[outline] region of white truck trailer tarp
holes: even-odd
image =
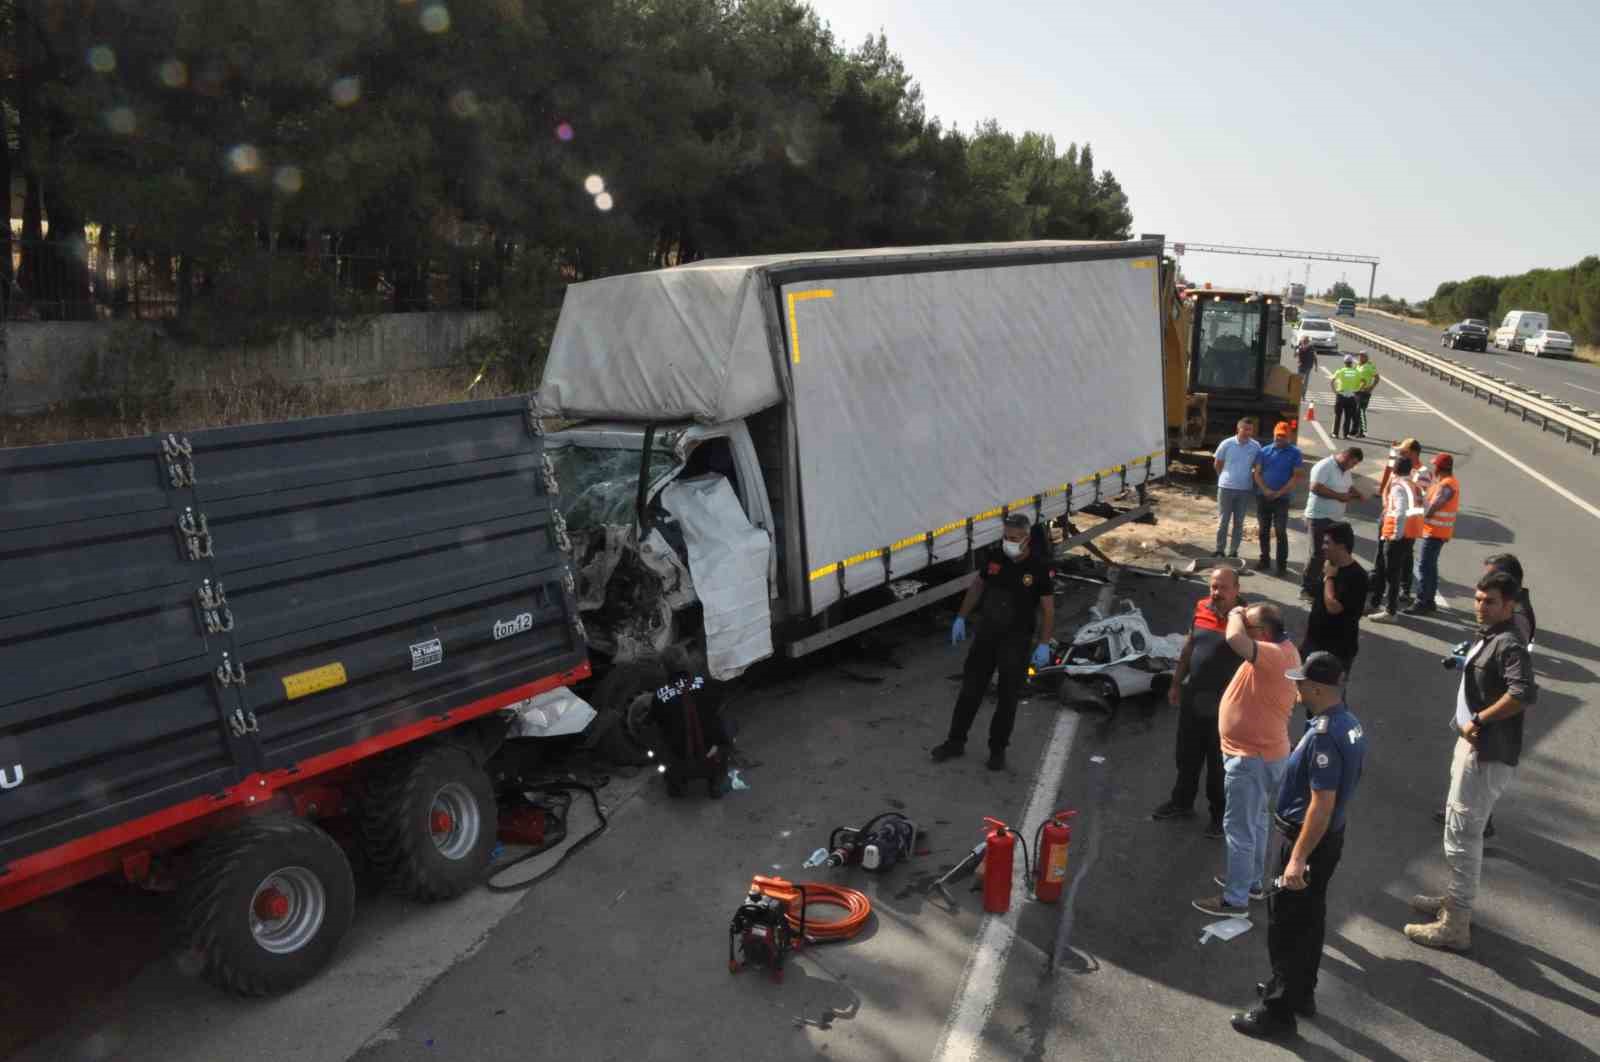
[[[1047,518],[1165,474],[1165,445],[1159,299],[1159,248],[1151,243],[1040,242],[732,259],[583,283],[569,288],[536,406],[545,415],[718,423],[751,415],[792,395],[804,525],[803,546],[812,615],[840,599],[964,553],[972,545],[996,541],[1006,507]]]

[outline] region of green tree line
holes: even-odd
[[[1520,275],[1497,277],[1479,275],[1463,281],[1442,282],[1427,305],[1429,319],[1439,324],[1469,318],[1484,319],[1493,327],[1510,311],[1519,309],[1547,312],[1551,328],[1569,332],[1578,344],[1600,345],[1600,256],[1590,255],[1571,267],[1559,269],[1537,269]]]
[[[14,317],[79,318],[128,315],[142,292],[159,291],[191,339],[226,342],[352,313],[545,300],[564,282],[718,256],[782,251],[1037,238],[1126,238],[1132,221],[1125,194],[1110,171],[1096,171],[1092,149],[989,122],[971,130],[951,129],[927,114],[917,83],[882,35],[847,48],[797,0],[0,0],[4,183],[20,190],[20,241],[0,257]]]

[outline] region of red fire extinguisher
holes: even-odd
[[[1009,910],[1017,833],[1004,823],[986,816],[982,821],[991,829],[986,838],[984,858],[980,868],[983,884],[983,905],[986,912],[1002,914]]]
[[[1066,875],[1071,834],[1071,824],[1067,821],[1076,815],[1075,809],[1057,812],[1041,825],[1035,839],[1036,869],[1035,898],[1042,902],[1053,903],[1059,900]]]

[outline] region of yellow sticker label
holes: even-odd
[[[1155,265],[1154,259],[1135,259],[1132,264],[1133,268],[1138,269],[1153,269]]]
[[[335,662],[317,668],[285,676],[282,681],[287,699],[294,700],[319,692],[347,684],[348,679],[343,663]]]

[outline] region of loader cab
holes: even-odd
[[[1190,353],[1190,391],[1211,394],[1255,397],[1262,394],[1270,356],[1276,361],[1281,343],[1282,307],[1278,300],[1258,293],[1235,290],[1203,289],[1189,293],[1194,305]]]

